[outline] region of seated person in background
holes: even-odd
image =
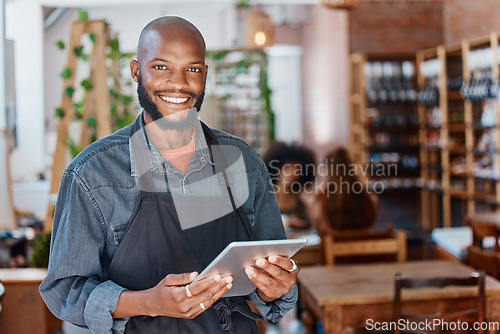
[[[357,169],[359,166],[351,161],[345,148],[339,148],[327,154],[325,161],[327,173],[320,189],[317,194],[317,214],[316,229],[320,235],[328,234],[333,235],[335,231],[344,230],[352,230],[363,229],[368,230],[374,227],[376,221],[377,211],[377,197],[366,189],[366,184]]]
[[[285,227],[302,228],[306,228],[310,227],[310,222],[304,202],[300,197],[306,187],[311,186],[314,179],[315,171],[315,161],[314,154],[308,149],[302,146],[280,142],[275,142],[271,146],[263,158],[268,170],[273,183],[279,208],[284,220]]]

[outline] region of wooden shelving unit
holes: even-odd
[[[414,176],[419,192],[420,229],[430,231],[436,227],[448,227],[463,224],[466,215],[482,211],[495,210],[500,207],[500,159],[497,154],[500,150],[500,135],[499,78],[500,74],[499,57],[499,34],[493,33],[490,35],[420,51],[413,56],[386,55],[382,56],[355,54],[351,55],[351,153],[357,163],[365,164],[377,162],[376,155],[395,153],[418,157],[418,175]],[[389,96],[373,103],[373,85],[368,77],[385,77],[385,68],[382,75],[373,67],[374,63],[394,62],[398,60],[415,62],[416,77],[415,81],[418,88],[418,103],[411,105],[407,103],[391,103]],[[418,121],[406,123],[400,119],[413,114],[418,115]],[[403,184],[402,180],[410,176],[403,173],[397,176],[398,184]],[[413,130],[417,132],[418,140],[413,139]],[[393,120],[389,119],[393,113],[399,115]]]
[[[272,136],[273,126],[272,114],[269,110],[269,96],[267,91],[267,58],[265,53],[259,49],[245,50],[247,49],[238,50],[212,51],[207,54],[207,61],[211,70],[208,82],[209,88],[216,99],[219,110],[212,120],[211,125],[241,138],[260,153],[263,154],[267,149]]]
[[[354,162],[365,168],[370,190],[377,194],[379,198],[379,205],[392,205],[399,210],[379,210],[385,212],[384,217],[379,216],[379,222],[399,220],[405,209],[400,207],[398,201],[402,198],[413,198],[418,202],[418,197],[420,165],[419,124],[416,105],[415,55],[379,55],[355,53],[350,56],[351,79],[351,116],[350,123],[351,127],[350,152]],[[406,221],[409,225],[419,225],[413,220],[419,215],[416,208],[414,214],[410,212],[411,218]]]
[[[421,175],[423,182],[421,208],[424,231],[441,226],[447,227],[463,224],[465,215],[485,210],[494,209],[500,205],[500,198],[498,176],[499,167],[496,152],[500,146],[498,110],[498,101],[495,96],[487,93],[486,87],[495,87],[499,77],[498,56],[498,33],[487,36],[454,44],[421,51],[417,53],[418,85],[422,95],[433,84],[438,97],[432,101],[421,99],[419,104],[421,159],[422,164]],[[486,122],[483,113],[488,109],[491,116]],[[490,78],[491,84],[486,81]],[[435,204],[440,202],[440,207]]]

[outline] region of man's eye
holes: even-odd
[[[156,65],[152,68],[159,70],[164,70],[168,68],[164,65]]]
[[[188,69],[188,71],[195,72],[201,72],[201,69],[194,67],[192,67]]]

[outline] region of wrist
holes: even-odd
[[[259,289],[257,289],[257,294],[261,300],[262,299],[264,302],[268,303],[273,301],[275,300],[271,298],[266,295]]]
[[[155,305],[154,299],[155,295],[150,290],[138,291],[123,291],[118,301],[118,304],[115,310],[112,314],[113,318],[120,318],[138,316],[142,315],[151,316],[157,316],[159,311],[155,309]]]

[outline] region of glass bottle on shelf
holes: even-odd
[[[401,67],[403,78],[403,87],[405,91],[405,100],[409,102],[415,102],[417,97],[417,95],[414,86],[414,78],[415,70],[412,62],[408,61],[404,61],[401,63]]]

